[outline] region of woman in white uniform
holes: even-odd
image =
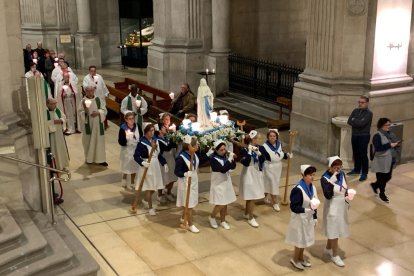
[[[329,168],[322,176],[320,181],[325,199],[324,204],[323,223],[324,235],[328,238],[324,253],[330,256],[332,261],[338,266],[343,267],[344,263],[338,253],[338,239],[340,238],[349,236],[348,217],[348,205],[346,201],[347,186],[345,174],[341,169],[343,163],[339,156],[328,157],[329,163],[328,164]]]
[[[173,187],[174,182],[177,181],[177,177],[174,173],[175,161],[175,153],[177,145],[173,142],[167,137],[168,129],[165,124],[158,124],[159,129],[157,137],[162,155],[165,159],[170,170],[167,172],[164,171],[162,175],[163,183],[165,187],[166,192],[164,195],[162,190],[159,190],[158,196],[160,202],[165,202],[169,201],[173,202],[176,201],[176,197],[172,193],[171,191]]]
[[[213,146],[214,148],[214,152],[210,158],[210,165],[212,169],[211,177],[210,196],[209,203],[215,205],[213,211],[209,217],[209,221],[212,228],[217,229],[218,227],[216,220],[216,215],[220,212],[220,224],[224,229],[229,230],[231,226],[226,222],[225,218],[227,211],[227,205],[237,200],[236,198],[232,183],[231,177],[229,171],[235,169],[236,165],[235,159],[235,155],[232,151],[227,153],[226,144],[222,139],[214,142]]]
[[[295,186],[291,191],[290,198],[290,207],[292,211],[286,238],[286,242],[294,246],[294,256],[290,260],[291,264],[302,271],[305,267],[310,267],[311,263],[307,260],[305,260],[303,254],[305,248],[315,244],[315,235],[314,230],[317,220],[317,215],[316,210],[320,203],[317,197],[316,189],[312,183],[314,179],[316,168],[309,165],[301,165],[301,172],[303,177]]]
[[[241,162],[243,166],[240,178],[240,184],[239,191],[242,199],[246,200],[246,208],[244,217],[252,227],[258,227],[259,225],[256,221],[253,215],[256,200],[264,198],[264,182],[262,168],[265,160],[264,155],[264,148],[260,146],[261,140],[260,134],[256,131],[252,130],[245,139],[245,143],[248,147],[241,150]]]
[[[279,184],[282,170],[282,160],[293,157],[291,153],[284,153],[282,149],[282,143],[278,140],[279,136],[279,133],[277,129],[269,129],[267,135],[267,141],[263,145],[265,152],[265,161],[263,170],[264,174],[264,180],[265,202],[272,205],[273,209],[278,212],[280,211],[280,207],[278,203],[279,188]],[[270,195],[270,200],[268,199],[268,195]]]
[[[176,206],[185,208],[187,188],[188,186],[188,177],[191,177],[191,181],[189,201],[188,210],[186,215],[189,228],[190,231],[194,233],[199,233],[199,229],[193,224],[192,210],[198,203],[198,182],[197,169],[199,165],[199,160],[196,154],[194,152],[193,164],[191,172],[190,169],[190,160],[191,158],[189,146],[191,145],[196,152],[198,149],[197,138],[186,135],[183,141],[183,148],[176,159],[174,173],[178,177],[177,198]],[[181,222],[184,222],[184,208],[183,213],[181,218]]]
[[[134,122],[134,112],[127,112],[125,115],[125,122],[121,124],[118,137],[118,142],[121,147],[120,154],[120,164],[121,170],[123,174],[122,179],[123,187],[127,189],[130,184],[130,188],[133,189],[135,184],[135,176],[139,169],[139,165],[135,161],[133,157],[136,147],[142,135],[142,130],[140,126]],[[127,183],[128,174],[130,177],[130,183]]]
[[[138,172],[138,176],[136,182],[136,189],[138,190],[141,179],[145,169],[144,168],[148,169],[145,179],[143,184],[142,191],[146,191],[146,202],[144,199],[142,202],[146,208],[148,205],[149,214],[153,216],[156,215],[155,208],[153,208],[152,200],[152,196],[155,191],[164,187],[162,179],[161,165],[164,171],[168,171],[168,166],[166,163],[166,161],[160,152],[160,148],[158,142],[154,136],[155,130],[153,124],[149,123],[144,123],[144,135],[141,139],[136,148],[134,155],[134,159],[141,167]],[[151,151],[153,142],[155,144],[155,148],[150,162],[148,162],[149,155]]]

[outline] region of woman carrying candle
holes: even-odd
[[[290,261],[292,265],[301,270],[312,265],[309,260],[305,260],[303,254],[305,248],[315,244],[315,235],[314,230],[317,220],[317,215],[316,210],[320,203],[317,197],[316,189],[312,183],[314,179],[316,168],[310,165],[301,165],[301,172],[303,177],[295,186],[291,191],[290,198],[291,217],[286,238],[286,242],[294,246],[294,256]]]
[[[234,159],[235,155],[233,152],[228,152],[226,148],[226,143],[222,140],[214,141],[214,152],[210,158],[210,163],[212,170],[211,177],[210,196],[209,203],[215,205],[214,209],[209,217],[209,221],[212,228],[216,229],[218,226],[216,220],[216,215],[220,212],[220,224],[224,229],[229,230],[231,226],[226,222],[225,217],[227,213],[227,205],[237,200],[236,198],[232,183],[231,177],[229,171],[235,169],[236,163]]]
[[[346,201],[346,197],[348,192],[346,180],[344,172],[341,170],[343,163],[339,156],[328,157],[328,169],[322,176],[320,181],[325,199],[324,204],[323,223],[324,235],[328,238],[324,253],[330,256],[331,260],[338,266],[343,267],[344,263],[338,253],[338,239],[340,238],[349,236],[348,221],[348,205]]]
[[[144,123],[144,136],[140,140],[135,150],[134,159],[141,167],[138,172],[138,176],[136,182],[136,190],[138,190],[140,181],[144,172],[144,168],[148,169],[143,185],[142,191],[146,191],[146,200],[142,201],[145,207],[149,208],[149,215],[154,216],[156,215],[155,209],[152,203],[152,196],[154,192],[164,187],[162,179],[162,169],[167,172],[169,169],[165,159],[160,152],[159,144],[155,136],[154,138],[155,130],[154,125],[150,123]],[[154,144],[155,147],[150,162],[148,162],[150,153]]]
[[[122,179],[123,187],[127,189],[129,185],[131,189],[134,189],[136,172],[139,170],[139,165],[135,161],[133,157],[136,147],[139,141],[143,134],[140,126],[134,122],[134,114],[131,110],[131,112],[127,112],[125,116],[124,115],[125,122],[121,124],[118,137],[118,142],[121,147],[120,154],[120,164],[121,170],[123,174]],[[128,174],[130,177],[130,183],[127,183]]]
[[[259,145],[261,141],[260,133],[253,129],[245,139],[245,144],[248,144],[247,148],[242,148],[241,153],[242,158],[241,162],[244,166],[241,173],[240,180],[240,187],[239,189],[241,197],[246,201],[246,205],[244,217],[252,227],[259,227],[259,225],[256,221],[253,215],[256,200],[264,198],[264,181],[262,169],[265,160],[263,147]]]

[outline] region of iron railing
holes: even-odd
[[[288,98],[292,98],[294,83],[299,81],[299,74],[303,72],[302,68],[284,64],[275,63],[267,61],[240,56],[232,53],[229,57],[229,87],[230,91],[238,92],[257,98],[276,102],[276,98],[282,96]]]

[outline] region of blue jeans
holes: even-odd
[[[353,169],[355,172],[367,175],[368,173],[368,156],[367,154],[368,146],[370,139],[370,135],[364,135],[358,136],[352,135],[351,141],[353,152],[354,165],[354,169]]]

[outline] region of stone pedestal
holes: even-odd
[[[340,116],[332,118],[332,123],[336,126],[340,128],[339,155],[341,158],[343,162],[343,168],[346,169],[353,169],[353,153],[352,149],[351,140],[352,131],[351,127],[347,124],[348,116]]]
[[[85,34],[78,34],[75,36],[76,42],[76,47],[77,63],[79,68],[87,69],[90,65],[94,65],[98,67],[98,68],[102,66],[101,61],[101,49],[99,41],[99,36],[90,34],[89,35]]]

